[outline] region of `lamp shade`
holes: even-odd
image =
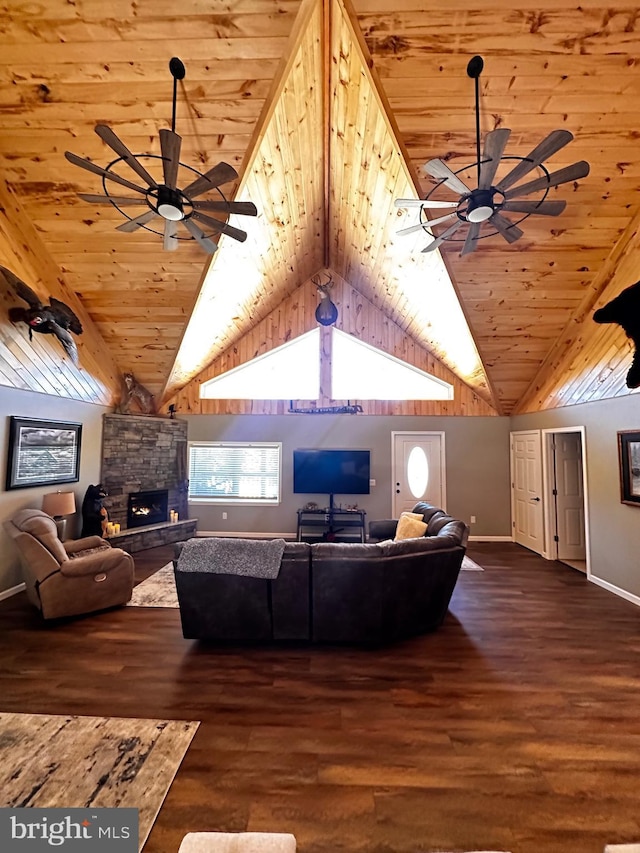
[[[73,492],[61,492],[44,494],[42,506],[43,511],[54,518],[74,514],[76,511],[75,496]]]

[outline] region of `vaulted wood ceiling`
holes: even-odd
[[[593,324],[592,312],[638,278],[640,207],[640,71],[635,57],[637,10],[558,2],[530,5],[462,0],[435,7],[416,0],[293,0],[185,1],[131,0],[23,3],[9,1],[0,24],[3,46],[0,62],[0,260],[43,296],[54,295],[74,306],[86,328],[79,342],[82,370],[75,370],[48,339],[29,346],[25,332],[0,316],[0,383],[107,401],[116,390],[118,373],[130,370],[158,396],[198,411],[197,387],[202,380],[312,327],[316,296],[310,277],[324,269],[334,275],[342,328],[457,383],[458,408],[413,408],[418,413],[508,413],[622,395],[632,350],[621,329]],[[427,159],[441,156],[455,171],[475,162],[473,84],[466,74],[467,61],[476,53],[486,60],[481,82],[481,132],[504,126],[513,130],[505,154],[523,157],[554,128],[569,129],[576,139],[547,162],[552,171],[584,158],[592,165],[589,177],[551,191],[551,197],[568,200],[560,217],[531,216],[522,225],[524,237],[510,246],[499,235],[482,241],[474,254],[459,258],[460,243],[443,243],[441,254],[454,286],[452,291],[438,266],[439,255],[421,253],[429,238],[395,236],[408,217],[393,207],[394,198],[427,193],[432,186],[420,168]],[[159,155],[158,130],[170,126],[172,83],[167,64],[172,55],[183,59],[188,73],[179,88],[176,131],[183,137],[181,161],[203,172],[223,159],[237,168],[241,180],[224,191],[256,202],[260,216],[231,220],[250,235],[243,245],[225,236],[211,262],[193,241],[183,241],[176,252],[163,252],[161,238],[148,232],[117,233],[122,217],[113,208],[80,202],[76,192],[101,192],[100,180],[66,162],[65,149],[105,166],[114,156],[92,130],[98,122],[109,125],[133,152]],[[17,304],[5,287],[2,305]],[[476,344],[467,342],[467,323]]]

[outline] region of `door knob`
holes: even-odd
[[[396,489],[396,494],[400,494],[400,490],[398,489]]]
[[[541,500],[540,497],[535,497],[530,499],[533,501],[539,502]]]

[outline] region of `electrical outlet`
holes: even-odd
[[[371,488],[376,486],[376,480],[374,479],[370,479],[369,483]]]
[[[477,523],[476,522],[476,517],[475,515],[471,515],[470,519],[470,523],[473,524]]]
[[[228,516],[227,512],[223,512],[222,514],[222,518],[223,520],[227,520]]]

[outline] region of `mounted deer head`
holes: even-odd
[[[332,276],[326,272],[327,281],[322,283],[319,275],[310,277],[312,282],[315,286],[320,297],[320,302],[316,310],[315,315],[317,322],[325,326],[329,326],[335,323],[338,317],[338,310],[334,303],[330,299],[329,292],[333,284]]]

